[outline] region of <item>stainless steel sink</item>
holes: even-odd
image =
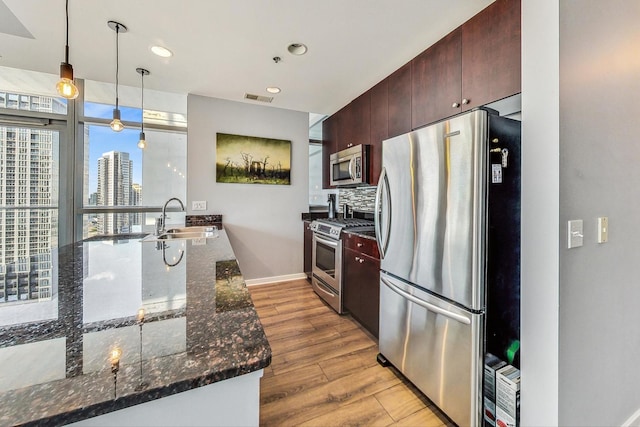
[[[187,227],[171,228],[166,230],[165,234],[171,234],[192,233],[212,233],[217,232],[217,227],[213,226],[190,226],[192,227]]]
[[[182,239],[190,239],[213,238],[218,237],[218,231],[216,227],[212,226],[194,226],[192,227],[188,227],[172,228],[159,235],[150,234],[141,240],[143,242],[152,242]]]
[[[155,236],[159,240],[182,239],[192,239],[203,238],[216,237],[213,232],[199,232],[195,231],[193,232],[178,232],[170,233],[168,232],[159,236]]]

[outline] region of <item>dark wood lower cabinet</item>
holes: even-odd
[[[379,321],[379,278],[380,260],[356,250],[344,248],[343,255],[343,303],[345,308],[352,316],[356,320],[378,339]]]
[[[307,276],[308,279],[311,279],[312,267],[312,247],[313,233],[310,228],[311,221],[303,221],[304,227],[304,272]]]

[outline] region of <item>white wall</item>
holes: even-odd
[[[640,240],[638,188],[640,184],[640,145],[636,142],[640,131],[640,107],[634,95],[640,92],[640,26],[640,3],[624,0],[522,0],[523,104],[522,335],[522,374],[521,425],[619,425],[629,422],[638,425],[640,370],[636,367],[640,356],[640,311],[636,307],[640,297],[640,265],[635,247]],[[567,249],[567,220],[584,219],[584,246]],[[596,220],[598,216],[609,216],[609,243],[598,244],[596,240]]]
[[[639,408],[640,362],[640,258],[638,254],[640,206],[640,144],[640,106],[636,95],[640,93],[640,2],[624,0],[562,0],[560,6],[560,301],[559,425],[620,425]],[[584,219],[584,247],[567,250],[565,240],[567,220]],[[600,216],[609,216],[609,243],[597,244],[596,219]]]
[[[521,423],[526,426],[558,426],[558,360],[559,272],[558,249],[559,221],[559,91],[558,1],[522,0],[522,196],[521,277]]]
[[[187,103],[188,109],[188,137],[187,212],[193,214],[209,213],[223,215],[223,222],[245,278],[254,282],[303,274],[303,227],[300,213],[308,211],[308,113],[211,98],[189,94]],[[216,132],[292,140],[292,160],[291,185],[228,184],[215,182],[215,144]],[[190,208],[193,200],[207,200],[207,212],[193,212]]]

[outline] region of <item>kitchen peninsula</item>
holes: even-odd
[[[62,425],[82,421],[82,425],[257,425],[259,410],[259,381],[263,371],[271,362],[271,350],[243,279],[225,231],[221,230],[216,238],[176,239],[166,242],[141,242],[142,235],[135,235],[90,239],[59,248],[57,259],[58,283],[52,287],[50,296],[44,295],[34,302],[6,304],[0,309],[0,360],[3,364],[0,385],[0,425]]]

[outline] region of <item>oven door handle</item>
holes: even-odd
[[[333,248],[337,248],[338,244],[338,242],[334,240],[329,240],[321,237],[314,233],[314,239],[319,242],[327,245]]]
[[[324,289],[324,287],[322,283],[315,283],[318,285],[314,288],[318,290],[319,290],[333,298],[337,297],[336,296],[336,295]]]

